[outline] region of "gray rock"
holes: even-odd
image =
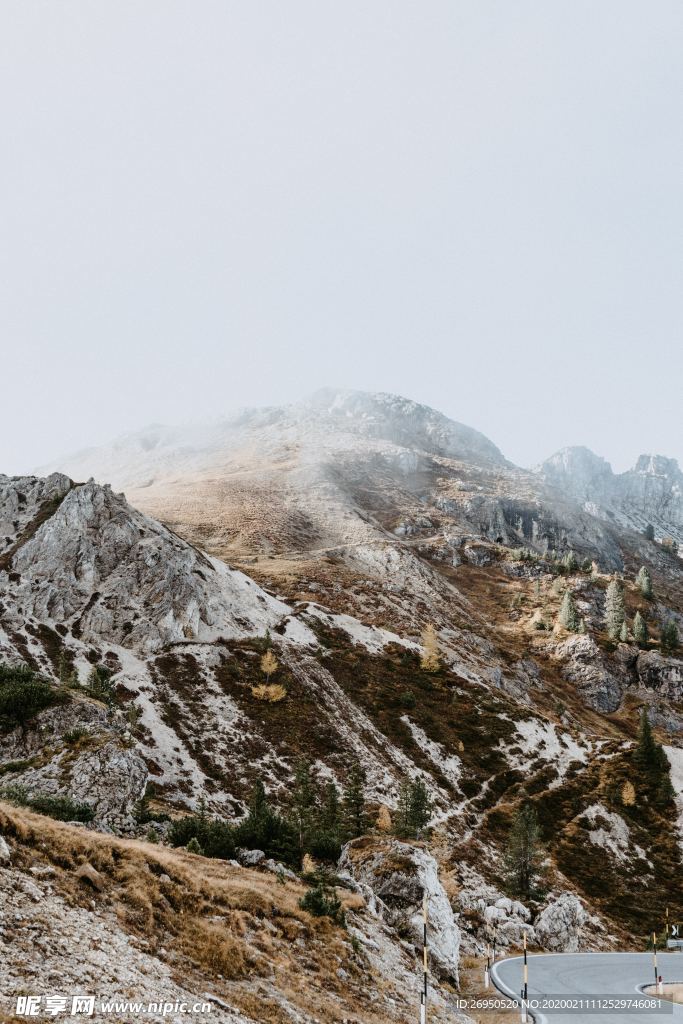
[[[255,866],[260,864],[264,861],[266,856],[264,852],[260,850],[238,850],[238,856],[240,863],[244,866]]]
[[[76,878],[91,885],[96,891],[101,892],[105,886],[105,879],[90,863],[86,862],[79,867],[75,873]]]
[[[588,922],[589,918],[580,900],[573,893],[564,893],[543,909],[534,924],[537,942],[545,949],[555,952],[575,952],[579,949],[583,928]]]
[[[648,651],[638,654],[636,662],[636,670],[639,684],[644,688],[650,690],[655,690],[659,696],[675,701],[681,700],[683,696],[683,663],[678,659],[666,657],[656,651]]]
[[[583,702],[589,707],[602,713],[611,713],[620,708],[626,681],[618,675],[619,667],[609,663],[592,637],[587,634],[572,635],[555,649],[554,657],[563,662],[562,675],[569,681],[575,684]]]
[[[11,850],[4,837],[0,836],[0,865],[7,866],[11,860]]]
[[[422,906],[425,895],[427,900],[431,941],[430,948],[434,968],[441,977],[458,980],[460,933],[448,898],[439,879],[436,860],[425,850],[395,839],[364,839],[351,841],[343,848],[339,867],[368,889],[371,898],[367,901],[370,908],[381,915],[402,937],[407,938],[417,947],[421,946],[423,930]]]

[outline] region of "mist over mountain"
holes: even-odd
[[[222,1019],[254,1024],[274,1005],[283,1021],[308,1020],[309,990],[295,991],[269,966],[255,996],[248,964],[267,937],[269,952],[300,974],[299,954],[320,959],[316,1020],[334,1021],[340,999],[348,1018],[369,993],[393,993],[375,1020],[405,1024],[415,1015],[409,992],[419,966],[419,907],[426,891],[434,918],[434,1019],[459,1020],[454,999],[462,952],[477,952],[496,919],[500,948],[514,950],[523,934],[539,950],[613,949],[648,930],[653,898],[683,904],[683,663],[678,638],[683,631],[683,565],[675,542],[681,535],[681,474],[675,459],[644,455],[623,475],[586,448],[564,449],[532,471],[516,467],[482,434],[418,403],[394,395],[325,390],[296,405],[246,410],[212,425],[147,428],[64,459],[38,477],[0,477],[0,661],[11,686],[37,686],[41,702],[19,720],[2,716],[0,830],[9,837],[19,863],[3,868],[21,893],[23,866],[44,858],[28,807],[78,816],[118,853],[96,854],[73,825],[52,831],[54,849],[84,850],[103,890],[125,900],[115,864],[151,836],[164,856],[163,869],[149,852],[144,873],[176,878],[173,900],[188,899],[181,926],[168,916],[167,883],[151,898],[166,937],[153,970],[163,973],[168,955],[183,966],[184,984],[195,993],[218,983],[208,961],[188,960],[186,928],[205,928],[194,914],[186,870],[207,852],[200,844],[179,851],[177,836],[215,816],[222,868],[238,891],[278,909],[274,919],[288,923],[307,893],[303,853],[336,873],[354,943],[339,929],[338,959],[331,964],[309,923],[274,925],[248,902],[221,904],[227,921],[239,910],[242,959],[219,983]],[[531,800],[548,863],[544,892],[511,890],[506,843]],[[310,772],[311,828],[297,846],[278,845],[263,832],[238,841],[259,797],[292,843],[303,771]],[[634,742],[642,712],[668,751],[648,776],[640,772]],[[351,834],[333,809],[360,769],[366,822]],[[140,925],[120,908],[104,919],[114,944]],[[420,831],[402,823],[407,791],[425,794]],[[44,899],[62,900],[72,883],[61,856]],[[82,984],[82,963],[71,956],[67,970]],[[32,916],[22,898],[15,913]]]

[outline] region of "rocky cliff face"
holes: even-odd
[[[622,526],[642,532],[648,523],[653,525],[658,539],[669,537],[681,543],[683,539],[683,476],[676,460],[659,455],[640,455],[633,469],[615,475],[608,463],[585,448],[567,448],[555,454],[536,470],[545,481],[577,502],[595,516],[617,522]]]

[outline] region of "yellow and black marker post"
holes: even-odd
[[[423,983],[420,1001],[420,1020],[421,1024],[426,1024],[427,1020],[427,1004],[428,982],[428,938],[427,934],[428,920],[428,899],[426,891],[423,896]]]

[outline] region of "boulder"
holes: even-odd
[[[11,853],[10,848],[5,839],[0,835],[0,865],[7,866],[11,860]]]
[[[261,868],[271,872],[282,878],[292,881],[299,881],[298,876],[284,865],[270,858],[259,862]],[[257,853],[261,851],[249,851],[253,853]]]
[[[555,648],[554,657],[563,662],[562,675],[576,686],[583,703],[588,707],[598,712],[607,714],[612,713],[620,707],[623,695],[624,684],[629,681],[623,679],[617,665],[611,665],[603,655],[594,639],[589,634],[578,634],[570,637]]]
[[[105,879],[90,863],[86,862],[79,867],[75,873],[76,878],[91,885],[96,891],[101,892],[105,886]]]
[[[434,970],[441,978],[458,981],[460,934],[449,900],[438,876],[438,868],[435,859],[423,848],[392,838],[364,838],[349,842],[343,849],[339,864],[340,870],[350,875],[360,886],[370,910],[378,914],[405,939],[420,950],[422,945],[423,926],[422,905],[426,896],[430,939],[430,955]]]
[[[534,924],[537,942],[543,948],[550,951],[569,953],[578,951],[584,926],[588,923],[589,918],[580,900],[573,893],[563,893],[542,910]]]
[[[656,651],[647,651],[639,654],[637,658],[636,667],[639,685],[645,689],[657,691],[658,695],[673,701],[679,701],[683,695],[683,665],[679,659],[668,658]]]
[[[266,856],[263,851],[255,849],[256,850],[242,850],[238,851],[238,857],[241,864],[245,866],[255,866],[264,861]]]

